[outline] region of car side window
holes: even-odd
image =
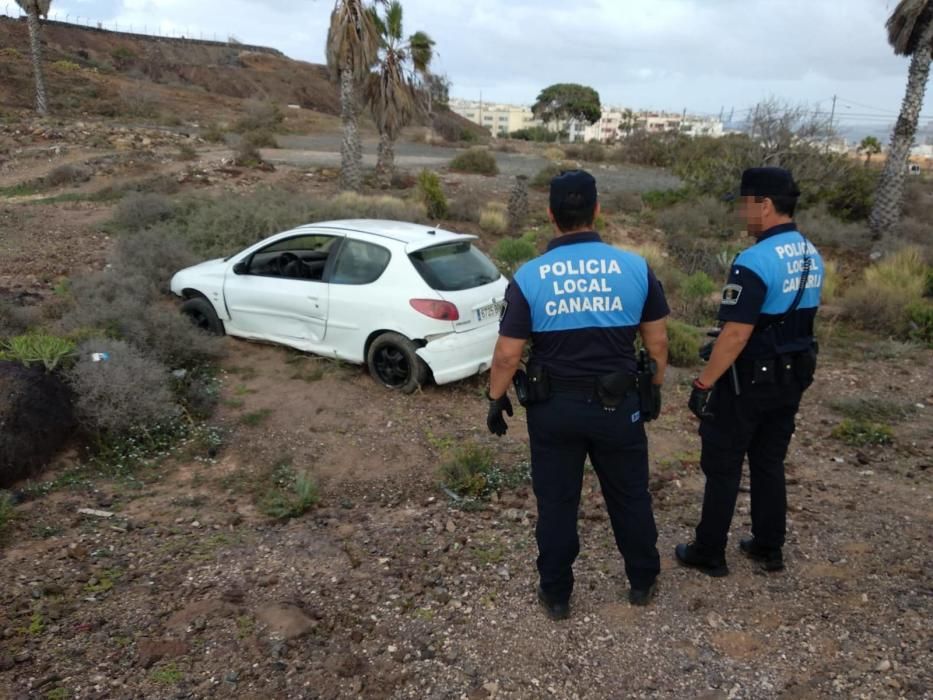
[[[339,238],[332,236],[312,234],[292,237],[278,241],[254,253],[249,262],[248,273],[252,275],[270,276],[317,281],[322,280],[327,261]]]
[[[377,280],[382,274],[388,265],[391,255],[388,250],[380,246],[363,241],[351,239],[347,239],[338,254],[333,273],[330,279],[331,284],[362,285],[369,284]]]

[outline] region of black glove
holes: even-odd
[[[643,418],[644,422],[650,422],[658,418],[660,414],[662,404],[661,385],[651,383],[651,404],[649,408],[643,412]]]
[[[709,404],[713,388],[703,388],[695,380],[688,404],[689,409],[700,419],[712,418],[714,414],[709,410]]]
[[[487,426],[491,433],[501,436],[507,433],[508,426],[502,414],[503,410],[509,417],[513,417],[513,408],[510,400],[507,394],[497,399],[491,399],[487,391],[486,395],[489,400],[489,406],[487,416]]]

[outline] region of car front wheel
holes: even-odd
[[[371,344],[367,353],[367,363],[370,373],[376,381],[387,387],[407,393],[411,393],[424,384],[427,380],[429,371],[427,366],[417,354],[415,344],[408,338],[398,333],[388,332],[377,337]]]
[[[212,304],[206,299],[202,297],[194,297],[184,302],[181,306],[181,312],[189,318],[193,324],[202,330],[213,335],[221,336],[225,334],[223,323],[217,314]]]

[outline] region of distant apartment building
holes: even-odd
[[[543,125],[543,122],[535,118],[529,107],[512,105],[458,100],[451,100],[450,105],[452,111],[461,116],[475,123],[485,127],[495,136],[505,136],[520,129]]]
[[[564,124],[569,142],[592,141],[609,142],[617,140],[634,131],[646,131],[650,133],[679,132],[691,136],[703,136],[722,137],[725,132],[723,123],[719,119],[654,112],[639,112],[621,107],[605,107],[599,121],[591,125],[574,121]],[[452,111],[465,118],[488,129],[493,136],[504,136],[521,129],[537,126],[544,126],[543,122],[535,117],[530,107],[477,101],[451,100],[450,104]]]

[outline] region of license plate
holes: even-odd
[[[504,306],[504,302],[497,302],[479,308],[475,310],[476,317],[477,321],[481,322],[493,318],[497,319],[501,317]]]

